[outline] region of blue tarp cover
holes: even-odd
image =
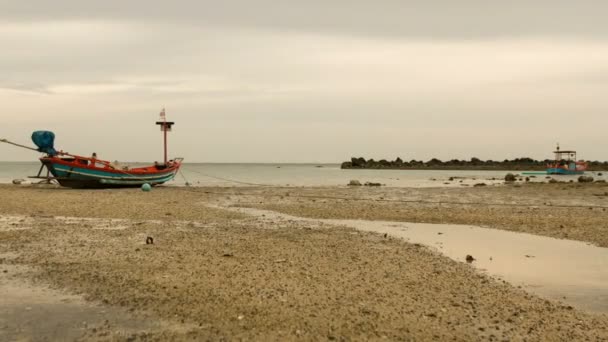
[[[57,154],[57,152],[54,148],[54,144],[55,134],[50,131],[36,131],[32,133],[32,140],[37,147],[38,147],[38,151],[46,153],[52,156]]]

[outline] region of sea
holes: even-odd
[[[357,180],[363,184],[367,182],[376,183],[391,187],[452,187],[471,186],[482,183],[489,185],[503,182],[505,175],[510,171],[452,170],[365,170],[341,169],[339,164],[307,164],[237,163],[184,163],[179,173],[173,181],[166,183],[167,186],[282,186],[303,187],[326,186],[345,186],[352,180]],[[0,162],[0,183],[11,183],[15,179],[24,179],[30,181],[38,181],[26,178],[37,174],[41,164],[37,162]],[[563,181],[576,180],[579,176],[551,176]],[[546,181],[546,175],[529,176],[531,181]],[[608,179],[607,174],[589,173],[596,179]],[[130,163],[133,167],[144,164]],[[521,171],[511,171],[515,174],[521,174]]]

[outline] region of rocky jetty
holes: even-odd
[[[342,162],[341,169],[424,169],[447,170],[535,170],[544,171],[552,160],[536,160],[526,157],[500,161],[486,160],[486,161],[475,158],[468,160],[462,160],[454,159],[447,161],[442,161],[436,158],[433,158],[426,162],[417,160],[405,161],[398,157],[394,161],[390,161],[383,159],[377,161],[373,159],[366,160],[362,157],[357,158],[353,157],[350,161]],[[588,161],[588,171],[603,171],[608,170],[608,161],[604,162],[596,161]]]

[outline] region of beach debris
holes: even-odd
[[[389,237],[388,236],[387,232],[386,234],[385,232],[383,236],[385,237],[383,238],[385,238]]]
[[[558,183],[559,181],[553,178],[552,178],[547,182],[549,183],[553,183],[551,184],[555,183]]]
[[[349,181],[348,186],[360,186],[362,185],[360,181],[356,180],[350,180],[350,183]]]
[[[526,253],[525,257],[528,258],[533,258],[536,256],[531,255],[527,255]]]
[[[527,176],[525,179],[526,182],[529,182],[530,180],[529,176],[528,178]]]
[[[149,183],[145,183],[141,186],[141,190],[145,192],[149,192],[151,189],[151,185]]]
[[[273,262],[277,263],[282,263],[287,262],[287,259],[278,259]]]
[[[442,235],[444,233],[442,232],[438,232],[437,235]]]
[[[154,242],[154,239],[152,237],[148,236],[146,239],[146,245],[151,244],[155,243]]]
[[[469,255],[468,256],[467,254],[465,259],[467,263],[471,263],[476,260],[473,256]]]
[[[12,184],[19,185],[23,183],[24,182],[26,181],[23,179],[13,179],[12,182]]]
[[[603,176],[603,173],[600,172],[596,175],[600,176]]]
[[[477,183],[473,185],[475,186],[473,187],[478,187],[487,186],[487,184],[485,183]]]
[[[367,182],[363,185],[368,186],[382,186],[382,184],[381,183],[371,182]]]
[[[508,182],[512,182],[516,181],[516,176],[511,173],[507,173],[509,174],[505,175],[505,181]]]
[[[583,175],[579,177],[578,180],[579,183],[584,183],[593,182],[594,180],[595,179],[591,176],[587,176]]]
[[[222,256],[225,257],[232,257],[234,256],[233,252],[227,251],[225,252],[224,252]]]

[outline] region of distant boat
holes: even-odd
[[[586,171],[588,166],[586,162],[581,160],[577,161],[576,153],[578,152],[570,150],[571,151],[566,150],[562,151],[558,145],[556,149],[553,153],[555,154],[555,160],[547,165],[547,174],[567,175],[571,175],[582,174]]]
[[[54,145],[55,133],[48,131],[37,131],[32,134],[32,139],[37,148],[33,148],[11,142],[5,139],[1,139],[2,142],[45,153],[40,159],[42,165],[37,175],[30,177],[49,181],[54,180],[63,186],[73,188],[104,188],[127,187],[138,187],[146,183],[152,185],[159,185],[174,179],[182,163],[183,158],[167,159],[167,134],[174,123],[166,121],[164,108],[160,114],[161,120],[155,123],[160,126],[164,139],[164,163],[156,163],[152,165],[134,168],[122,167],[106,160],[98,159],[95,153],[90,157],[86,157],[55,150]],[[48,168],[45,176],[42,174],[44,167]]]

